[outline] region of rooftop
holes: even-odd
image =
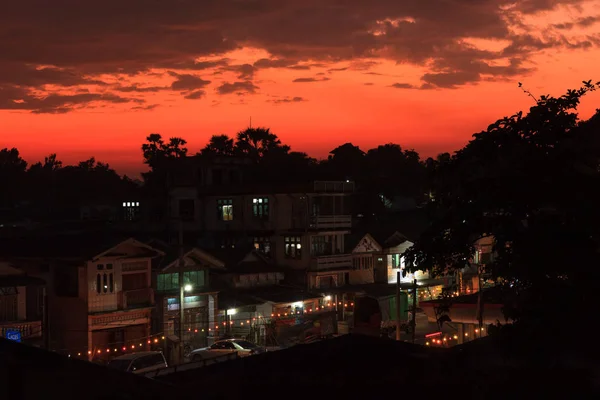
[[[345,335],[337,338],[217,364],[197,370],[188,370],[158,378],[162,381],[199,393],[208,390],[217,390],[221,399],[240,399],[259,392],[261,399],[281,399],[283,393],[287,399],[305,399],[314,396],[344,399],[390,397],[393,387],[401,397],[430,398],[443,397],[448,398],[466,397],[474,399],[504,399],[508,395],[514,398],[576,398],[596,398],[592,378],[583,371],[558,365],[553,367],[539,366],[523,361],[515,363],[510,354],[498,349],[498,343],[485,339],[456,347],[451,350],[428,348],[408,343],[357,335]],[[481,350],[480,345],[488,349],[487,357],[476,357]],[[506,356],[496,358],[490,361],[493,354]]]
[[[59,398],[63,400],[104,399],[129,399],[152,400],[180,398],[190,398],[178,389],[164,382],[155,381],[139,376],[114,370],[85,361],[74,359],[33,347],[0,338],[0,368],[3,372],[0,376],[0,398],[26,400],[46,398]]]

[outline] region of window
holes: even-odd
[[[266,198],[253,198],[253,217],[263,220],[269,220],[269,199],[265,197]]]
[[[106,269],[108,270],[112,270],[113,268],[113,264],[106,264]]]
[[[114,276],[112,272],[110,273],[98,273],[96,277],[95,289],[98,294],[114,293],[115,289],[114,284]]]
[[[13,287],[2,289],[6,292],[0,296],[0,321],[14,321],[18,320],[18,291]]]
[[[215,185],[222,185],[223,183],[223,170],[221,169],[213,169],[212,172],[212,184]]]
[[[403,268],[403,257],[400,256],[400,254],[392,254],[391,259],[392,257],[392,268],[394,269],[398,269]]]
[[[233,203],[232,199],[221,199],[217,201],[217,216],[218,220],[229,221],[233,220]]]
[[[158,275],[157,280],[157,290],[162,291],[179,290],[179,273],[175,272],[177,273],[163,274]],[[205,271],[188,271],[184,273],[184,285],[189,284],[196,288],[200,288],[205,286]]]
[[[235,248],[236,241],[235,237],[227,236],[226,237],[222,237],[220,240],[220,247],[223,248]]]
[[[234,170],[230,170],[232,171],[229,171],[229,183],[232,184],[239,184],[241,180],[239,171]]]
[[[193,199],[180,199],[179,202],[179,217],[183,220],[194,220],[195,216],[195,200]]]
[[[254,246],[256,250],[266,255],[269,255],[271,250],[270,239],[267,237],[254,237]]]
[[[179,281],[177,273],[173,273],[169,274],[159,274],[157,278],[157,290],[161,291],[165,291],[174,290],[179,288]]]
[[[301,259],[301,236],[292,236],[284,238],[285,248],[285,257],[293,259]]]
[[[135,273],[127,273],[122,275],[122,290],[127,291],[148,288],[148,282],[147,273],[143,272],[139,272]]]
[[[104,269],[104,265],[102,264],[98,264],[97,266],[97,270],[102,270]]]
[[[127,221],[133,221],[138,219],[140,212],[140,203],[138,202],[123,202],[123,207],[124,219]]]

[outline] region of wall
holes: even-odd
[[[406,241],[395,247],[387,248],[384,252],[386,253],[383,257],[387,267],[388,275],[388,283],[396,283],[397,277],[397,272],[404,270],[404,261],[401,256],[401,263],[402,269],[392,268],[392,257],[394,254],[398,254],[402,255],[408,248],[412,247],[413,243],[409,241]],[[415,278],[418,281],[428,279],[429,275],[420,271],[418,271],[414,274],[410,273],[405,275],[401,274],[401,282],[411,283]]]
[[[89,312],[93,312],[114,311],[119,309],[119,292],[123,291],[122,286],[123,275],[135,273],[145,272],[147,277],[147,287],[151,287],[151,276],[150,259],[146,258],[132,258],[122,261],[109,257],[102,257],[98,261],[86,263],[87,273],[87,299],[89,307]],[[105,273],[108,274],[112,273],[114,281],[113,291],[110,293],[110,286],[108,293],[97,293],[96,288],[96,280],[99,272],[101,276]],[[145,265],[144,269],[137,269],[133,271],[123,271],[123,264],[144,263]],[[110,270],[105,269],[107,264],[112,264],[114,269]],[[104,265],[104,270],[98,270],[97,265]]]

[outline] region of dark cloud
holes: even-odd
[[[221,95],[231,94],[235,93],[240,94],[253,94],[259,88],[249,81],[238,81],[232,83],[226,82],[217,87],[217,93]]]
[[[200,99],[206,95],[206,92],[203,90],[199,90],[191,92],[184,96],[185,99],[189,99],[193,100]]]
[[[371,82],[370,82],[365,82],[364,85],[369,86],[371,86],[375,84]]]
[[[286,97],[274,99],[269,101],[276,104],[289,103],[294,103],[303,102],[307,101],[307,100],[301,97],[287,97],[286,95]]]
[[[177,79],[171,84],[171,89],[179,91],[191,91],[203,88],[212,82],[210,81],[204,80],[197,76],[189,74],[180,74],[170,71],[169,74]]]
[[[480,74],[473,72],[448,72],[446,73],[429,73],[422,76],[421,78],[425,83],[441,88],[455,88],[460,85],[481,80]]]
[[[122,97],[111,93],[89,93],[67,94],[63,95],[59,94],[52,94],[45,96],[35,96],[25,89],[13,87],[7,88],[0,88],[0,109],[29,111],[35,113],[51,113],[55,114],[64,113],[95,103],[113,104],[132,103],[142,104],[145,102],[140,99]]]
[[[304,77],[302,78],[297,78],[292,81],[292,82],[297,83],[306,83],[315,82],[326,81],[330,80],[330,78],[324,77],[320,78],[308,77]]]
[[[152,105],[140,106],[136,106],[131,108],[132,110],[139,111],[149,111],[159,107],[159,104],[150,104]]]
[[[415,88],[414,85],[407,83],[395,83],[389,86],[400,89],[411,89]]]
[[[253,78],[255,73],[259,69],[255,66],[250,64],[243,64],[239,65],[231,65],[223,68],[223,70],[232,71],[238,74],[237,77],[238,79],[249,80]]]
[[[228,69],[236,73],[241,82],[227,83],[218,92],[237,92],[236,84],[245,92],[253,92],[256,86],[246,81],[253,78],[257,69],[276,68],[307,70],[347,62],[349,69],[368,71],[382,59],[425,67],[424,83],[446,87],[492,79],[504,79],[515,74],[531,73],[526,63],[536,52],[556,48],[583,49],[600,44],[597,33],[585,37],[565,36],[573,26],[587,27],[595,23],[599,17],[588,16],[546,28],[525,26],[522,16],[554,10],[560,5],[580,5],[586,0],[522,0],[510,2],[491,0],[429,0],[380,0],[372,3],[359,0],[255,0],[251,1],[221,0],[163,2],[105,0],[91,12],[87,2],[34,0],[21,2],[10,0],[3,5],[0,17],[0,86],[5,91],[21,88],[40,91],[49,90],[48,95],[68,96],[62,89],[79,85],[106,86],[100,77],[108,74],[130,76],[153,73],[155,69],[171,71],[177,75],[172,90],[191,92],[204,89],[209,82],[193,75],[191,71]],[[234,65],[222,55],[244,46],[266,50],[272,56],[248,64]],[[465,38],[509,41],[508,47],[499,51],[482,51],[464,44]],[[520,59],[519,65],[496,67],[504,58]],[[100,95],[105,88],[96,88],[90,91]],[[515,25],[524,33],[515,34]]]
[[[132,84],[134,85],[124,86],[118,86],[113,89],[113,90],[121,92],[138,92],[143,93],[152,92],[156,92],[167,89],[169,88],[165,87],[152,86],[148,87],[142,87],[136,84]]]

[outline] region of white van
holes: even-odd
[[[166,360],[162,352],[158,351],[150,351],[146,352],[141,352],[128,354],[114,358],[108,363],[108,367],[120,370],[126,372],[131,372],[135,374],[139,374],[149,372],[168,367]]]

